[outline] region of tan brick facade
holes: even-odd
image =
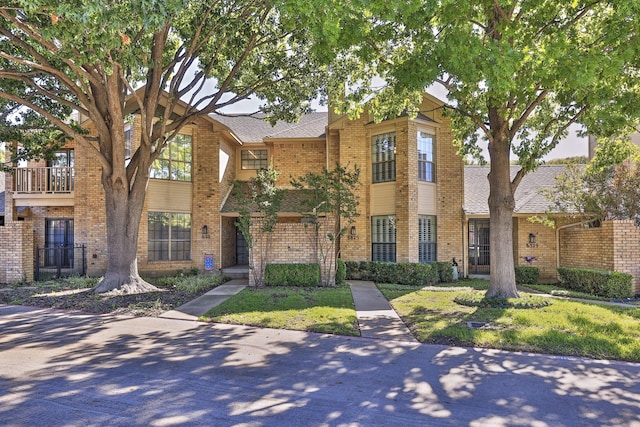
[[[190,202],[168,208],[170,212],[191,213],[191,260],[171,262],[149,262],[148,257],[148,211],[161,212],[155,195],[148,192],[141,220],[138,243],[138,266],[142,273],[155,273],[195,267],[203,270],[205,255],[213,255],[216,269],[236,264],[236,214],[219,212],[230,194],[233,181],[238,177],[250,176],[252,171],[240,171],[240,152],[253,146],[266,148],[276,170],[280,172],[279,186],[289,187],[291,178],[333,167],[338,162],[342,165],[356,165],[361,168],[361,185],[358,190],[360,215],[355,222],[355,234],[341,240],[341,257],[346,260],[371,260],[371,227],[372,205],[372,195],[382,187],[372,183],[371,166],[371,137],[380,132],[395,132],[397,140],[396,163],[396,180],[390,184],[394,200],[385,214],[396,216],[396,253],[398,261],[418,262],[418,213],[436,216],[438,260],[462,259],[464,250],[462,233],[463,165],[453,146],[449,120],[442,116],[436,99],[426,96],[421,108],[429,117],[422,116],[413,120],[405,116],[375,125],[365,113],[358,121],[340,117],[327,127],[326,137],[266,139],[263,144],[240,144],[232,137],[227,128],[210,119],[201,119],[188,127],[193,139],[192,180],[190,184]],[[35,246],[44,244],[44,226],[46,218],[74,218],[74,243],[87,246],[87,266],[89,275],[100,275],[105,271],[107,258],[104,195],[99,164],[88,150],[78,146],[75,150],[75,189],[73,206],[58,206],[30,207]],[[286,262],[316,259],[300,217],[281,220],[271,255],[273,262]],[[436,183],[424,185],[418,181],[418,163],[417,134],[421,129],[435,135]],[[133,140],[138,141],[140,133],[139,124],[135,121],[132,125]],[[13,206],[9,190],[6,204]],[[166,190],[172,193],[177,192],[167,183]],[[208,231],[205,236],[202,232],[204,225]],[[427,199],[421,198],[426,190]]]
[[[635,294],[640,294],[640,227],[636,227],[633,221],[626,221],[617,220],[603,222],[601,227],[593,228],[586,228],[581,226],[571,227],[560,230],[560,266],[565,267],[574,267],[617,271],[630,274],[634,277],[633,288]]]
[[[527,217],[514,217],[513,223],[514,235],[514,258],[516,265],[523,266],[533,266],[539,268],[541,281],[554,281],[557,277],[557,259],[556,230],[554,228],[537,223],[531,223]],[[531,240],[530,235],[533,235]]]
[[[29,282],[33,280],[33,240],[34,234],[32,224],[28,221],[7,221],[4,226],[0,227],[0,257],[3,265],[0,269],[0,284],[19,282],[23,280]]]

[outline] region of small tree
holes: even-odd
[[[276,187],[276,182],[280,174],[271,167],[267,169],[258,170],[256,178],[252,178],[246,183],[236,182],[235,187],[237,196],[241,201],[240,216],[236,224],[245,238],[249,252],[250,273],[256,286],[261,287],[264,283],[264,272],[269,259],[272,243],[272,238],[278,219],[278,214],[281,205],[283,194],[282,190]],[[258,254],[258,261],[255,260]]]
[[[554,210],[571,214],[586,220],[600,221],[618,219],[640,219],[640,168],[632,160],[638,156],[638,148],[628,141],[624,141],[608,139],[599,142],[595,157],[585,168],[575,165],[569,165],[566,171],[556,178],[556,184],[550,189],[541,192],[551,201]]]
[[[324,169],[321,173],[310,172],[296,179],[292,179],[291,184],[296,188],[302,190],[308,190],[308,197],[303,200],[300,207],[301,213],[306,217],[311,219],[311,223],[314,228],[313,237],[317,262],[321,268],[321,281],[323,286],[335,286],[335,275],[337,264],[337,259],[340,255],[340,237],[345,234],[348,225],[352,224],[358,215],[357,209],[359,202],[355,192],[359,185],[360,169],[355,165],[351,171],[347,164],[346,168],[337,163],[333,170]]]

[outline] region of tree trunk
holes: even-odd
[[[144,202],[144,197],[130,196],[127,185],[120,179],[114,179],[103,172],[103,187],[105,191],[106,222],[107,240],[107,267],[104,277],[92,291],[96,293],[101,293],[113,291],[124,294],[130,294],[157,291],[158,289],[141,278],[138,271],[137,260],[137,249],[138,235]],[[142,185],[146,186],[146,182],[134,182],[133,186]],[[131,192],[136,195],[136,190]]]
[[[510,143],[508,137],[504,133],[496,132],[490,147],[490,155],[491,163],[490,172],[488,176],[490,189],[489,203],[490,221],[490,283],[486,296],[501,298],[518,298],[519,294],[516,288],[513,249],[513,213],[515,206],[515,201],[510,178]]]

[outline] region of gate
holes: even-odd
[[[34,277],[36,281],[41,281],[55,279],[77,275],[82,276],[86,275],[86,245],[71,246],[61,246],[38,248],[36,249],[35,270]]]
[[[468,234],[469,250],[468,255],[469,264],[468,268],[469,274],[489,274],[490,270],[489,235],[490,237],[489,219],[470,219],[469,222]]]

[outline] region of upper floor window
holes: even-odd
[[[131,126],[127,126],[126,125],[124,134],[125,148],[125,160],[130,159],[132,154],[132,130]]]
[[[179,134],[167,144],[164,150],[152,165],[150,172],[150,177],[152,178],[179,181],[191,181],[192,143],[192,135]]]
[[[395,132],[392,132],[383,134],[372,136],[372,183],[395,181],[396,177],[396,164],[395,160],[396,148],[396,136]]]
[[[241,150],[241,170],[259,170],[268,168],[268,150],[264,149],[258,150]]]
[[[418,178],[420,181],[435,182],[435,159],[434,154],[435,136],[419,130],[417,137],[418,145]]]

